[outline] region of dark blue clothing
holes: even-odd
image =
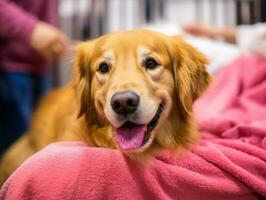
[[[35,75],[31,75],[24,73],[14,73],[0,72],[0,153],[6,149],[9,145],[25,132],[28,126],[32,111],[38,100],[40,96],[44,94],[50,87],[50,75],[40,76]]]

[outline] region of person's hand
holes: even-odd
[[[39,22],[34,29],[31,38],[30,44],[34,50],[35,49],[38,52],[43,56],[49,60],[52,60],[61,56],[65,53],[68,47],[68,40],[64,33],[63,33],[58,29],[44,22]]]
[[[204,24],[196,23],[195,24],[191,24],[183,25],[182,27],[184,31],[195,36],[212,38],[215,39],[222,39],[226,41],[231,43],[235,43],[236,41],[235,27],[223,27],[221,28]]]
[[[191,24],[183,25],[183,29],[188,33],[193,35],[203,37],[207,37],[214,38],[218,36],[220,31],[219,29],[215,27],[202,24],[198,23],[194,24]]]

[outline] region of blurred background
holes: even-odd
[[[74,41],[79,40],[84,40],[94,38],[106,33],[123,29],[130,29],[138,27],[145,27],[171,34],[179,34],[183,32],[178,25],[188,24],[196,22],[218,26],[220,27],[233,26],[245,24],[253,24],[266,21],[266,2],[263,0],[60,0],[59,6],[60,26],[63,31]],[[54,76],[54,84],[58,86],[66,83],[71,76],[71,67],[68,59],[69,53],[64,59],[59,62],[53,72]],[[210,41],[197,41],[190,39],[193,44],[202,48],[205,53],[217,55],[216,50],[204,50],[204,47],[210,43]],[[230,56],[234,57],[239,51],[231,46],[226,44],[219,46],[218,51],[228,47],[225,51],[229,50]],[[217,64],[221,64],[219,59]]]

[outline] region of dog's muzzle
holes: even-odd
[[[157,124],[164,107],[163,102],[158,106],[157,111],[149,123],[138,124],[131,121],[130,118],[136,114],[138,108],[140,103],[140,97],[135,92],[131,91],[124,92],[118,92],[113,95],[111,99],[111,106],[114,112],[120,117],[125,120],[123,124],[119,127],[115,128],[114,135],[117,143],[122,150],[135,150],[140,148],[146,144],[149,140],[152,132]]]

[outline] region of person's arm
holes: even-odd
[[[1,40],[5,39],[16,39],[22,41],[23,41],[29,44],[31,40],[31,36],[34,29],[38,21],[36,17],[28,13],[24,10],[15,4],[7,0],[1,0],[0,3],[0,38]]]
[[[35,16],[28,13],[17,5],[7,0],[0,0],[0,40],[18,40],[23,41],[34,49],[47,59],[51,60],[58,57],[62,55],[66,52],[68,44],[68,40],[64,33],[55,27],[45,22],[38,20]]]
[[[196,24],[188,24],[183,26],[184,31],[193,35],[203,37],[207,37],[215,39],[221,39],[227,42],[234,43],[236,43],[236,31],[234,27],[220,27],[212,26],[204,24],[198,23],[194,23]]]

